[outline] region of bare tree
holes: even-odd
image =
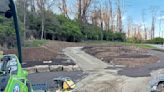
[[[163,16],[164,12],[164,11],[160,11],[160,15],[159,22],[159,37],[162,36],[163,38],[162,33],[161,30],[162,32],[161,24],[162,26],[162,21],[161,17]]]
[[[99,17],[100,17],[98,5],[99,2],[96,1],[95,3],[94,1],[93,8],[91,15],[91,20],[93,25],[98,26],[99,24]]]
[[[78,0],[78,18],[80,22],[87,22],[87,13],[89,8],[91,4],[91,1],[93,0]]]
[[[81,15],[83,22],[87,22],[87,17],[86,19],[87,15],[86,17],[87,13],[88,10],[90,5],[91,5],[91,1],[93,0],[83,0],[82,5],[82,17]]]
[[[23,13],[19,13],[21,19],[22,16],[23,23],[24,37],[24,41],[26,38],[26,23],[27,19],[26,21],[27,17],[27,9],[29,5],[29,4],[28,0],[17,0],[18,11],[19,9],[20,12],[24,12]]]
[[[131,33],[132,29],[132,19],[129,15],[128,19],[128,23],[127,28],[128,26],[128,32],[127,33],[129,39],[130,37],[130,36],[132,32]]]
[[[23,10],[24,10],[23,14],[24,16],[23,20],[25,21],[23,21],[24,27],[24,40],[26,40],[26,25],[27,13],[28,1],[29,0],[24,0],[24,6]]]
[[[35,11],[35,0],[29,0],[30,5],[29,3],[29,5],[31,9],[30,9],[33,14]]]
[[[93,25],[98,26],[99,22],[98,24],[99,14],[99,13],[96,9],[94,12],[93,11],[91,17],[92,23]]]
[[[152,15],[152,19],[151,30],[151,39],[153,39],[155,35],[155,26],[156,18],[157,8],[153,6],[151,8]]]
[[[155,16],[153,16],[152,19],[151,32],[151,39],[155,38],[154,37],[155,31]]]
[[[82,13],[81,10],[82,12],[82,0],[78,0],[78,17],[80,24],[82,21],[82,15],[81,17]]]
[[[68,17],[68,13],[67,0],[58,0],[58,7],[63,15],[66,17]],[[56,2],[57,2],[57,1],[56,0]]]
[[[142,10],[142,23],[143,21],[142,25],[143,23],[144,35],[144,39],[147,40],[147,31],[145,23],[145,10]]]
[[[112,4],[111,0],[107,0],[109,1],[109,21],[111,30],[113,31],[113,23],[114,19],[113,12]]]
[[[110,27],[111,23],[110,25],[111,19],[111,17],[110,6],[108,2],[108,0],[105,4],[105,8],[102,10],[103,14],[102,16],[103,18],[104,23],[104,27],[106,31],[110,31],[109,30],[111,26]]]
[[[45,24],[46,13],[46,9],[50,9],[51,6],[52,8],[52,4],[50,3],[52,3],[56,0],[38,0],[36,1],[37,5],[38,9],[39,9],[39,13],[41,17],[41,38],[42,40],[44,36]]]
[[[42,40],[44,36],[45,24],[45,13],[46,9],[45,5],[47,0],[37,0],[37,6],[38,6],[41,18],[41,38]]]
[[[106,9],[105,11],[104,9],[103,16],[104,26],[106,31],[109,31],[109,23],[110,17],[109,19],[109,14]]]
[[[121,1],[119,0],[117,0],[117,28],[119,32],[122,32],[123,28],[122,30],[122,14],[121,5]]]

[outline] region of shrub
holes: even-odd
[[[153,44],[163,44],[164,42],[164,38],[156,37],[158,38],[150,39],[152,40],[147,40],[146,43]]]

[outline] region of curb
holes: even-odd
[[[70,65],[66,66],[62,65],[37,65],[33,67],[23,68],[27,70],[29,74],[37,73],[50,72],[57,72],[61,71],[68,72],[76,71],[80,71],[82,69],[77,65]]]

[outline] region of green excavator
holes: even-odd
[[[2,59],[1,58],[1,62],[2,66],[1,64],[0,77],[0,92],[33,92],[31,85],[27,78],[28,74],[27,71],[23,70],[19,61],[16,55],[12,55],[13,54],[9,55],[4,55]]]
[[[21,64],[22,64],[21,42],[20,40],[19,29],[17,17],[16,8],[13,0],[0,0],[0,4],[1,10],[0,12],[2,16],[3,15],[7,18],[12,18],[14,23],[15,30],[17,43],[18,53],[18,59],[16,55],[1,55],[0,68],[0,92],[33,92],[33,90],[30,83],[27,78],[28,74],[28,72],[22,68]]]
[[[19,26],[16,9],[14,2],[14,0],[0,0],[0,14],[5,16],[7,18],[12,18],[13,20],[16,36],[18,52],[18,58],[17,56],[12,54],[6,55],[0,55],[0,92],[34,92],[34,89],[36,92],[47,92],[45,91],[49,88],[46,88],[46,84],[33,84],[31,87],[31,83],[30,83],[27,78],[28,76],[28,72],[22,68],[22,53],[20,37],[19,32]],[[72,92],[72,91],[75,87],[75,85],[73,81],[69,78],[55,78],[54,81],[58,86],[55,88],[57,88],[56,92]],[[40,89],[43,89],[44,87],[44,91],[42,91]],[[39,90],[41,91],[36,91],[37,90]]]

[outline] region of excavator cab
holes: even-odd
[[[27,71],[23,70],[16,55],[12,55],[13,54],[9,55],[4,55],[3,58],[2,57],[0,64],[1,62],[0,71],[0,92],[33,92],[32,89],[32,88],[29,83],[27,77],[28,74]],[[16,91],[13,91],[14,90]]]
[[[1,74],[17,74],[18,69],[17,65],[17,62],[15,57],[11,55],[12,56],[7,55],[5,57],[4,55],[2,59],[1,60],[1,71],[0,69]]]

